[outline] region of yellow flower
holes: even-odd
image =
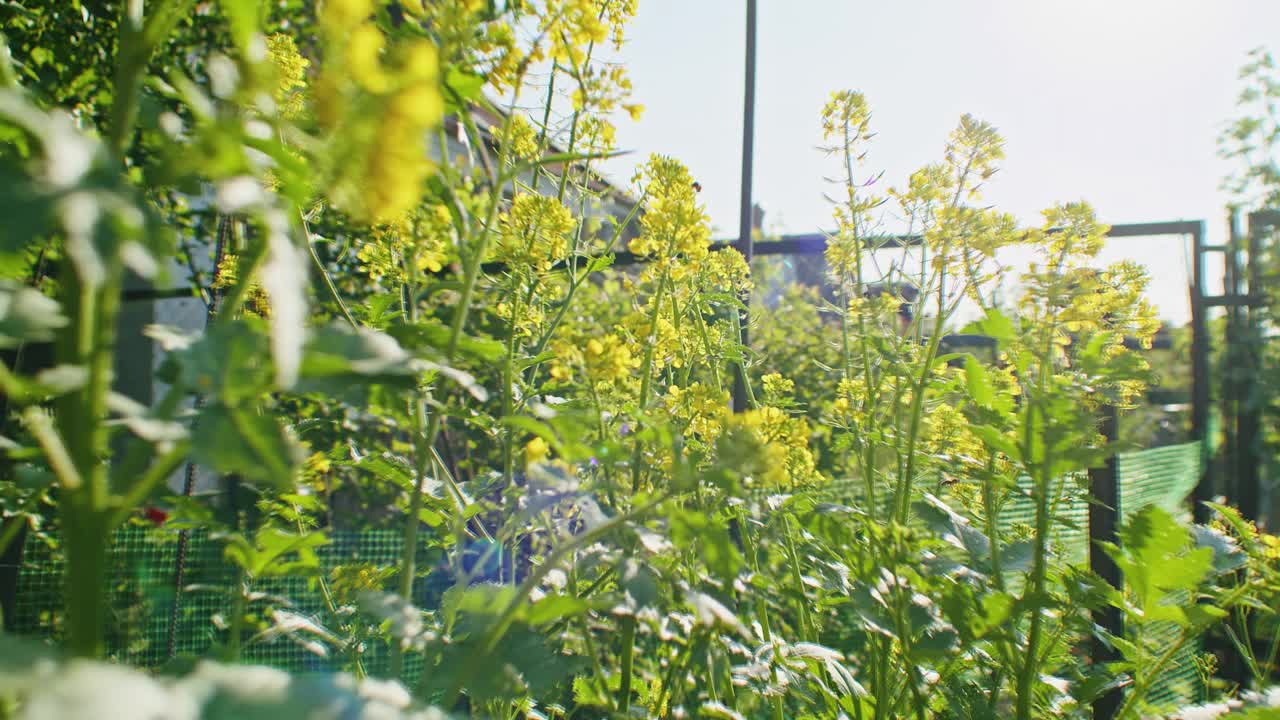
[[[442,120],[444,105],[438,84],[438,61],[434,44],[424,40],[390,46],[378,27],[368,20],[369,1],[343,0],[326,4],[321,16],[329,59],[315,83],[315,113],[322,127],[332,133],[335,178],[330,181],[330,195],[336,205],[358,220],[378,224],[394,222],[420,202],[424,182],[432,167],[427,148],[428,131]]]
[[[365,23],[373,13],[373,5],[372,0],[325,0],[319,18],[321,23],[329,32],[338,33],[349,32],[354,25]]]
[[[539,145],[536,131],[524,115],[518,113],[511,116],[508,120],[505,132],[500,133],[499,142],[516,158],[526,160],[536,157],[539,153]]]
[[[305,74],[310,62],[300,54],[292,37],[280,32],[267,37],[268,56],[277,69],[277,85],[273,95],[281,116],[287,118],[294,117],[301,113],[304,103],[303,93],[297,89],[305,86]]]
[[[676,265],[696,265],[709,254],[710,231],[704,207],[698,203],[694,180],[686,168],[671,158],[655,155],[637,173],[636,182],[645,181],[646,212],[640,218],[641,234],[630,242],[629,249],[639,256],[654,256],[655,265],[664,269]]]
[[[614,382],[630,375],[631,371],[640,365],[639,358],[635,357],[627,346],[615,334],[608,334],[599,339],[592,339],[588,341],[585,354],[585,370],[588,378],[594,382]]]
[[[828,102],[821,111],[822,125],[824,139],[831,140],[848,133],[850,141],[865,138],[869,133],[870,109],[865,97],[861,92],[845,90],[833,92]]]
[[[696,382],[684,388],[674,385],[668,388],[663,403],[668,413],[678,422],[685,437],[686,445],[701,448],[712,446],[721,433],[722,424],[729,415],[727,393]]]
[[[763,397],[765,403],[771,405],[779,405],[790,400],[795,390],[794,382],[778,373],[771,373],[762,377]]]
[[[374,25],[362,24],[351,31],[347,44],[346,67],[351,76],[363,89],[376,94],[385,93],[389,88],[392,81],[391,75],[383,69],[381,57],[385,42],[383,35]]]
[[[525,268],[530,268],[543,273],[568,256],[568,235],[574,228],[576,223],[569,209],[555,198],[527,193],[517,196],[501,221],[502,231],[495,251],[498,259],[508,264],[510,271],[519,271]]]
[[[524,448],[524,457],[526,465],[530,465],[535,463],[544,461],[550,455],[550,449],[546,442],[540,437],[535,437],[527,443]]]
[[[737,469],[752,486],[775,487],[790,489],[820,481],[821,477],[816,468],[816,462],[809,448],[810,427],[804,417],[792,417],[778,407],[765,406],[742,413],[728,415],[724,423],[724,428],[717,444],[718,455],[722,462]]]
[[[401,284],[417,278],[423,273],[440,271],[453,253],[453,226],[448,210],[442,205],[429,205],[415,210],[394,222],[375,227],[370,237],[361,244],[357,251],[357,257],[362,263],[361,269],[376,281],[386,279],[393,284]]]

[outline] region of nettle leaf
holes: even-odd
[[[193,337],[158,326],[147,327],[147,335],[160,342],[162,347],[172,351],[170,355],[187,387],[231,407],[254,401],[272,389],[274,384],[267,339],[258,320],[246,319],[214,324],[203,336]]]
[[[931,494],[926,493],[923,500],[914,503],[915,512],[943,541],[965,551],[984,573],[989,569],[991,551],[989,538],[982,532],[972,526],[968,519],[955,512],[943,501]]]
[[[448,348],[452,332],[450,327],[434,319],[425,319],[413,324],[397,323],[387,328],[387,332],[409,351],[425,357],[443,358]],[[491,362],[499,360],[505,354],[505,347],[501,342],[492,338],[469,334],[460,334],[456,350],[458,355],[482,362]]]
[[[742,559],[726,528],[703,513],[695,511],[673,508],[668,518],[673,542],[679,547],[696,549],[710,570],[722,579],[731,579],[737,575]]]
[[[1188,620],[1181,612],[1169,613],[1162,610],[1179,605],[1194,604],[1185,598],[1191,598],[1213,566],[1213,550],[1207,547],[1195,548],[1191,531],[1178,523],[1164,510],[1156,506],[1148,506],[1131,516],[1120,530],[1121,547],[1103,546],[1120,568],[1132,593],[1136,606],[1144,618],[1154,619],[1158,616],[1182,624]],[[1172,598],[1181,596],[1181,603]]]
[[[659,577],[649,565],[638,561],[632,558],[627,558],[618,573],[619,583],[631,605],[638,609],[656,605],[660,596],[659,583]]]
[[[12,348],[24,343],[52,341],[56,331],[66,326],[68,321],[61,311],[60,305],[54,300],[33,289],[12,281],[0,280],[0,348]]]
[[[197,461],[221,473],[237,474],[252,482],[256,482],[282,489],[291,489],[303,456],[299,447],[274,418],[259,413],[253,408],[213,404],[204,408],[198,418],[198,426],[193,434],[192,451]]]
[[[336,396],[346,396],[370,384],[387,385],[407,389],[415,388],[419,377],[427,368],[425,364],[415,359],[390,335],[369,329],[353,329],[347,326],[334,324],[315,330],[306,343],[297,381],[292,390],[302,393],[316,392]]]

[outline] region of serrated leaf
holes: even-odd
[[[987,311],[984,317],[971,323],[962,330],[961,334],[975,334],[988,336],[996,340],[1002,345],[1010,343],[1016,337],[1016,330],[1011,320],[998,310],[992,308]]]
[[[247,480],[282,489],[292,489],[301,458],[299,448],[275,420],[252,409],[215,404],[205,407],[198,419],[198,427],[193,437],[192,452],[198,462],[221,473],[238,474]]]
[[[1178,604],[1174,598],[1192,595],[1212,568],[1213,552],[1208,548],[1194,548],[1191,532],[1178,523],[1163,509],[1153,505],[1142,509],[1130,517],[1119,531],[1120,547],[1103,545],[1122,572],[1134,598],[1134,603],[1143,617],[1151,617],[1159,612],[1157,607]]]

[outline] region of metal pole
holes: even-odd
[[[1237,364],[1239,394],[1237,409],[1237,502],[1242,515],[1255,522],[1261,519],[1261,411],[1259,377],[1261,371],[1260,310],[1253,305],[1253,296],[1262,292],[1259,260],[1263,234],[1273,232],[1272,219],[1268,213],[1254,213],[1249,216],[1244,261],[1246,266],[1238,270],[1237,285],[1243,280],[1248,304],[1237,310],[1240,342],[1234,349],[1239,351],[1241,362]]]
[[[1210,395],[1209,378],[1208,335],[1204,286],[1204,247],[1205,227],[1202,221],[1191,234],[1192,246],[1192,275],[1190,293],[1192,336],[1192,408],[1191,427],[1192,437],[1201,444],[1200,476],[1193,492],[1193,514],[1196,522],[1203,523],[1210,519],[1210,511],[1203,503],[1213,498],[1213,482],[1210,468],[1208,428]]]
[[[1120,497],[1118,481],[1118,456],[1112,453],[1103,466],[1089,469],[1089,477],[1091,501],[1088,508],[1090,545],[1090,565],[1092,570],[1118,591],[1123,589],[1123,576],[1115,562],[1102,548],[1101,543],[1118,543],[1117,531],[1120,512]],[[1114,688],[1093,700],[1093,720],[1111,720],[1118,710],[1123,696],[1121,688]],[[1094,621],[1108,633],[1117,637],[1123,637],[1123,617],[1121,608],[1109,606],[1097,612]],[[1111,443],[1118,437],[1118,414],[1115,406],[1105,406],[1102,411],[1101,434]],[[1113,646],[1095,637],[1092,641],[1092,656],[1095,663],[1109,662],[1119,658]]]
[[[740,230],[736,248],[750,265],[754,257],[752,185],[756,60],[756,41],[757,7],[756,0],[747,0],[745,55],[745,81],[742,148],[742,162],[740,210]],[[732,403],[734,412],[741,412],[748,408],[750,394],[748,390],[745,359],[738,364],[733,390]],[[749,342],[749,309],[739,311],[740,342],[745,348]],[[749,304],[749,296],[744,299],[744,308]]]

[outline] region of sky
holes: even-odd
[[[986,190],[985,201],[1035,225],[1041,210],[1059,202],[1087,200],[1105,223],[1207,220],[1210,243],[1223,241],[1227,197],[1218,187],[1231,165],[1217,157],[1217,136],[1236,113],[1238,70],[1250,49],[1267,45],[1280,52],[1280,0],[877,0],[759,0],[754,198],[764,209],[767,232],[808,233],[831,227],[826,178],[840,174],[838,160],[820,153],[819,111],[833,89],[863,91],[872,107],[874,139],[866,167],[884,171],[887,185],[901,184],[912,170],[940,158],[946,137],[964,112],[994,124],[1005,138],[1007,159]],[[638,123],[619,117],[618,142],[629,154],[611,161],[606,171],[623,182],[650,153],[668,154],[685,162],[700,183],[717,238],[737,237],[741,165],[745,0],[641,0],[626,46],[618,53],[646,110]],[[1131,256],[1147,265],[1154,279],[1150,295],[1162,317],[1180,324],[1188,319],[1185,243],[1178,238],[1112,240],[1104,254],[1107,260]]]

